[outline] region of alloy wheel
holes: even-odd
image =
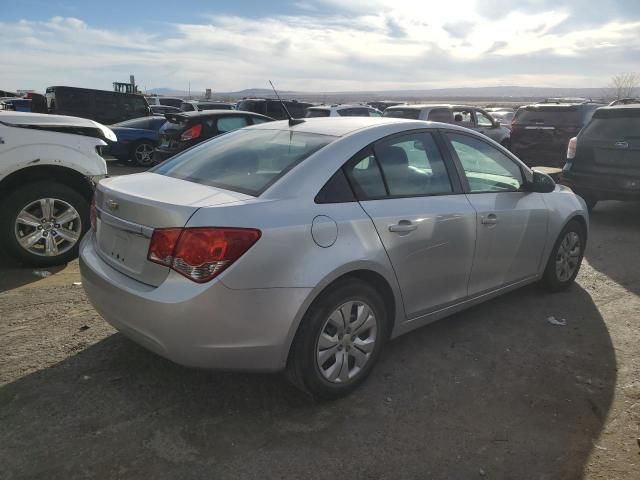
[[[564,282],[568,281],[574,274],[579,264],[581,255],[581,243],[579,235],[575,232],[571,231],[565,235],[559,246],[556,256],[556,274],[559,281]]]
[[[357,377],[370,359],[376,344],[378,325],[373,309],[365,303],[360,301],[349,301],[334,310],[324,323],[317,342],[316,353],[316,363],[324,379],[332,383],[345,384]]]
[[[51,198],[44,198],[31,202],[20,211],[15,220],[14,233],[19,245],[29,253],[40,256],[53,257],[63,254],[72,249],[80,239],[82,230],[81,220],[78,211],[69,203],[59,199]]]
[[[150,165],[153,161],[153,148],[151,144],[146,143],[142,143],[135,147],[134,154],[135,160],[139,165],[144,166]]]

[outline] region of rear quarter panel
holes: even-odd
[[[385,250],[370,219],[357,202],[334,204],[315,204],[313,200],[285,199],[281,200],[263,200],[218,208],[202,208],[193,215],[186,226],[229,226],[261,229],[262,235],[256,244],[231,267],[217,278],[230,289],[303,288],[312,289],[300,306],[292,323],[288,341],[292,341],[300,321],[311,304],[325,288],[338,278],[356,270],[370,270],[382,276],[390,286],[395,300],[395,324],[401,323],[405,318],[402,300],[396,278]],[[312,233],[313,219],[321,215],[335,220],[336,240],[331,246],[321,247],[314,240]]]

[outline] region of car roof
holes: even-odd
[[[458,129],[462,131],[468,131],[468,130],[457,126],[443,123],[385,117],[317,117],[313,118],[305,118],[303,122],[290,126],[287,120],[264,123],[256,126],[248,127],[254,129],[279,130],[286,130],[295,131],[340,137],[348,135],[357,131],[388,125],[396,125],[405,124],[407,129],[436,128]]]

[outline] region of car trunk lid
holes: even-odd
[[[149,172],[139,174],[107,179],[100,182],[96,191],[97,228],[95,238],[98,253],[105,262],[122,273],[144,283],[154,286],[159,285],[168,276],[169,268],[146,260],[153,229],[184,227],[191,216],[201,207],[214,207],[247,201],[255,197]]]

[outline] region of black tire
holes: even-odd
[[[574,282],[576,277],[579,272],[584,254],[587,240],[585,227],[578,220],[571,220],[564,228],[559,235],[554,245],[548,260],[543,277],[543,283],[546,288],[552,292],[556,292],[564,290],[571,286]],[[580,250],[579,254],[576,258],[577,262],[575,269],[568,278],[560,278],[556,267],[556,263],[559,259],[561,246],[567,237],[572,232],[578,235],[580,246]]]
[[[153,150],[155,147],[154,143],[148,140],[141,140],[134,143],[131,148],[130,155],[131,160],[138,166],[143,167],[150,167],[154,165],[153,154]],[[142,157],[138,151],[140,148],[150,149],[148,159],[146,160]]]
[[[78,256],[80,239],[89,228],[90,224],[89,211],[89,201],[78,192],[63,184],[45,181],[40,181],[23,185],[9,192],[3,200],[0,206],[0,240],[9,254],[19,258],[25,263],[38,267],[45,267],[67,263]],[[78,212],[80,223],[80,236],[71,249],[55,256],[43,256],[32,253],[20,245],[15,233],[17,215],[28,205],[42,198],[52,198],[66,202]]]
[[[584,200],[588,210],[590,212],[594,209],[599,200],[598,197],[591,193],[583,192],[578,190],[574,190],[574,192],[578,195]]]
[[[360,385],[367,377],[378,359],[389,334],[389,321],[387,317],[387,312],[380,293],[369,284],[356,278],[345,278],[337,283],[321,294],[319,298],[312,304],[302,320],[292,345],[287,365],[287,376],[294,385],[314,398],[327,400],[341,397],[348,394]],[[353,300],[360,301],[369,306],[375,316],[377,327],[375,340],[373,349],[367,361],[359,372],[345,383],[332,383],[323,376],[316,360],[318,340],[329,316],[342,305]]]

